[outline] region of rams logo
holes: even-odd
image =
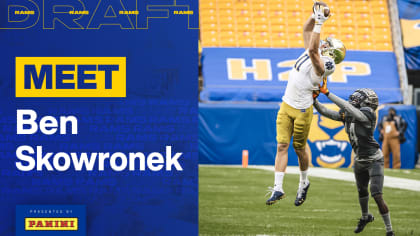
[[[350,144],[342,122],[335,121],[320,115],[315,109],[308,138],[308,144],[312,158],[312,162],[313,166],[317,166],[331,168],[348,167],[352,167],[353,162],[351,156],[351,151],[352,149]],[[337,111],[339,110],[337,106],[333,104],[324,104],[328,108]]]

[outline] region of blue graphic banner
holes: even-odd
[[[249,165],[274,165],[276,150],[276,119],[279,105],[271,103],[245,104],[222,103],[214,104],[200,103],[199,108],[199,164],[241,164],[243,150],[248,150],[249,156]],[[312,165],[317,167],[338,168],[352,167],[354,163],[351,153],[352,149],[342,122],[337,122],[322,116],[315,109],[308,138],[307,146]],[[413,169],[415,165],[417,134],[417,119],[415,106],[405,106],[394,106],[398,114],[407,121],[407,130],[405,134],[407,141],[401,145],[401,168]],[[291,144],[288,151],[288,166],[298,166],[298,160]],[[377,113],[379,121],[387,113],[388,107],[381,106]],[[324,104],[330,109],[338,110],[337,106],[333,104]],[[374,134],[375,139],[378,140],[379,134],[377,129]]]
[[[0,42],[2,46],[0,78],[0,182],[0,235],[9,236],[22,231],[21,221],[16,225],[14,216],[17,205],[84,205],[86,212],[86,235],[198,235],[197,143],[198,37],[198,6],[196,1],[138,0],[31,0],[8,0],[0,2]]]
[[[203,63],[204,89],[199,98],[204,101],[281,101],[289,78],[289,72],[295,64],[297,58],[303,53],[305,49],[275,49],[253,48],[203,48]],[[335,72],[329,79],[328,87],[339,96],[346,99],[355,89],[366,87],[374,89],[378,94],[380,103],[398,102],[402,100],[395,56],[393,52],[379,52],[347,51],[345,61],[336,66]]]
[[[420,2],[411,0],[398,0],[398,7],[403,39],[403,43],[404,47],[406,65],[409,70],[420,70]]]

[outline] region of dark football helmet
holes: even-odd
[[[358,108],[365,107],[369,107],[373,109],[374,111],[377,109],[378,105],[378,97],[376,93],[371,89],[365,88],[361,88],[363,89],[357,89],[349,98],[349,102],[354,106]]]

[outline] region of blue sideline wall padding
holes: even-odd
[[[276,146],[276,133],[275,124],[279,103],[254,103],[238,104],[228,103],[210,104],[200,103],[199,108],[199,164],[241,164],[242,158],[242,150],[249,150],[249,165],[274,165]],[[308,142],[312,157],[311,162],[313,166],[332,167],[351,167],[353,164],[351,156],[351,148],[344,130],[342,124],[320,116],[315,111]],[[414,168],[417,122],[415,106],[394,106],[399,114],[407,121],[408,125],[406,133],[407,142],[401,146],[402,168]],[[299,165],[293,148],[289,148],[289,160],[288,165],[293,166]],[[378,112],[380,118],[387,113],[388,106]],[[375,131],[375,138],[378,139],[378,131]],[[334,105],[330,103],[329,107],[337,109]]]

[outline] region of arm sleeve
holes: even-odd
[[[344,121],[339,113],[339,112],[334,111],[327,108],[323,105],[320,103],[319,103],[317,99],[315,99],[314,104],[314,106],[318,112],[322,115],[334,120],[339,121]]]
[[[361,111],[346,101],[338,97],[332,93],[330,92],[328,96],[329,99],[342,109],[349,113],[357,120],[361,122],[369,122],[369,118]]]

